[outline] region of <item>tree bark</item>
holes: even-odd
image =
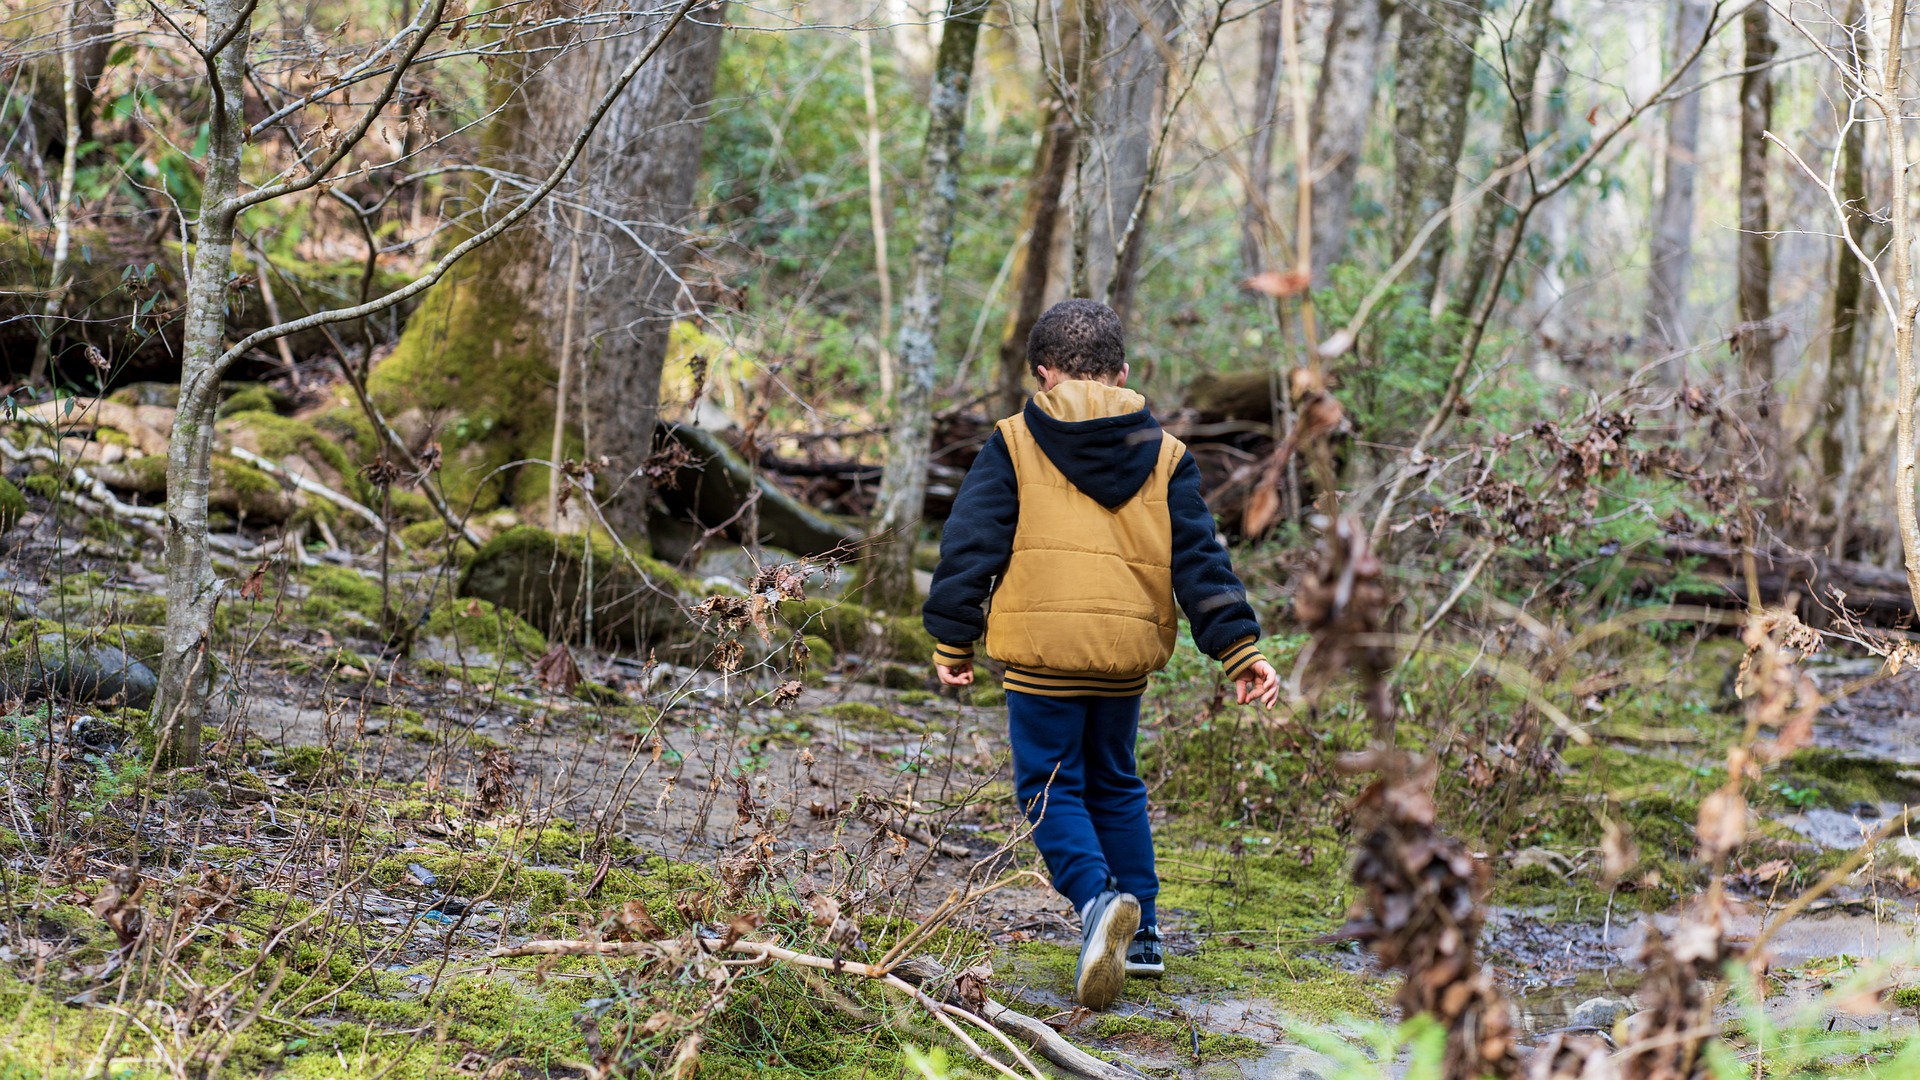
[[[602,224],[598,234],[597,282],[590,279],[583,326],[593,362],[585,377],[595,456],[608,456],[626,480],[626,492],[604,508],[610,524],[632,536],[645,537],[648,488],[640,467],[651,452],[659,401],[659,385],[671,329],[683,293],[680,274],[692,253],[685,227],[692,219],[703,131],[720,53],[722,8],[717,6],[688,21],[640,73],[602,123],[591,183],[594,205],[630,222],[650,251],[643,249],[620,228]],[[603,86],[644,48],[667,18],[663,12],[647,19],[648,31],[600,40],[587,52]],[[577,130],[588,101],[574,95],[575,117],[565,131]],[[544,82],[554,93],[571,93],[564,78]]]
[[[1528,150],[1528,130],[1539,67],[1554,24],[1553,0],[1532,0],[1524,28],[1505,50],[1506,117],[1498,160],[1503,163],[1514,160]],[[1501,226],[1510,216],[1510,210],[1527,189],[1530,173],[1523,171],[1509,176],[1483,200],[1477,211],[1462,282],[1449,299],[1450,310],[1461,320],[1470,319],[1479,302],[1496,257],[1496,241]]]
[[[73,79],[80,136],[83,141],[91,138],[95,115],[94,100],[112,50],[115,24],[115,0],[73,0],[70,22],[75,64]]]
[[[1264,269],[1267,261],[1264,240],[1269,233],[1271,213],[1269,198],[1278,97],[1278,87],[1284,10],[1280,4],[1270,4],[1261,11],[1259,26],[1259,57],[1252,107],[1253,128],[1249,148],[1249,188],[1241,216],[1241,260],[1243,276],[1250,277]]]
[[[166,527],[166,633],[151,716],[165,763],[189,765],[199,761],[213,614],[223,583],[212,572],[207,536],[212,443],[219,392],[220,361],[225,345],[227,285],[231,273],[241,156],[248,132],[244,112],[245,71],[252,8],[248,0],[208,0],[205,11],[208,24],[227,36],[226,44],[208,58],[212,85],[201,215],[196,231],[184,317],[184,354],[178,406],[168,448]]]
[[[1650,349],[1669,350],[1682,346],[1693,338],[1684,302],[1691,261],[1701,95],[1687,92],[1687,81],[1698,72],[1697,62],[1682,74],[1676,88],[1684,94],[1668,106],[1663,165],[1663,188],[1657,205],[1650,249],[1649,281],[1644,331]],[[1687,54],[1707,28],[1713,5],[1707,0],[1675,0],[1669,25],[1668,57],[1671,65]],[[1677,383],[1678,365],[1664,365],[1663,371],[1674,372]]]
[[[1858,345],[1865,270],[1853,254],[1845,237],[1835,241],[1831,326],[1825,392],[1822,396],[1821,465],[1824,482],[1820,484],[1822,515],[1832,523],[1831,556],[1843,559],[1850,531],[1848,510],[1862,452],[1864,411],[1862,356]],[[1839,196],[1846,211],[1844,228],[1855,246],[1868,251],[1867,185],[1865,171],[1865,125],[1852,114],[1853,99],[1843,85],[1835,95],[1846,110],[1838,115],[1841,159]],[[1845,30],[1863,32],[1863,0],[1851,0],[1846,13]],[[1838,46],[1842,56],[1852,53],[1851,38]]]
[[[1485,0],[1415,0],[1402,6],[1394,95],[1395,168],[1391,218],[1396,250],[1406,251],[1423,224],[1452,203],[1457,164],[1465,133],[1475,60],[1473,49]],[[1411,296],[1423,306],[1432,301],[1449,243],[1445,228],[1431,234],[1404,278]]]
[[[1759,434],[1773,457],[1768,466],[1776,491],[1782,478],[1781,422],[1774,390],[1775,356],[1770,297],[1771,271],[1765,137],[1772,120],[1772,62],[1777,48],[1769,32],[1769,8],[1756,3],[1743,14],[1744,62],[1740,83],[1741,131],[1739,170],[1739,233],[1737,263],[1738,324],[1736,338],[1743,375],[1759,383]]]
[[[1374,101],[1379,47],[1386,14],[1384,0],[1358,0],[1334,3],[1320,76],[1311,111],[1311,138],[1315,176],[1311,232],[1314,288],[1328,286],[1330,268],[1341,260],[1345,250],[1357,170],[1362,157]]]
[[[975,50],[984,7],[975,0],[949,0],[931,90],[923,172],[926,188],[922,195],[899,336],[899,385],[890,420],[887,467],[877,499],[876,535],[882,541],[872,549],[870,583],[875,604],[905,607],[916,599],[911,567],[925,493],[931,433],[931,411],[943,278],[951,242]]]
[[[1079,97],[1085,0],[1066,0],[1058,6],[1058,74],[1044,93],[1049,105],[1047,122],[1030,177],[1024,216],[1026,240],[1012,274],[1016,284],[1015,301],[1000,342],[1000,412],[1010,415],[1021,410],[1025,395],[1028,338],[1045,305],[1055,240],[1062,223],[1060,211],[1068,177],[1077,155]]]
[[[1142,246],[1138,238],[1145,226],[1152,156],[1169,68],[1161,43],[1175,38],[1181,13],[1173,0],[1089,0],[1099,27],[1089,55],[1093,58],[1088,129],[1082,132],[1083,160],[1079,180],[1081,230],[1075,241],[1083,253],[1074,275],[1081,295],[1103,299],[1125,318],[1130,305]],[[1134,221],[1135,240],[1123,247],[1130,219]]]

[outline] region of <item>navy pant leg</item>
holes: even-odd
[[[1158,892],[1146,786],[1137,774],[1136,747],[1141,700],[1139,696],[1120,698],[1088,698],[1084,743],[1086,807],[1102,851],[1120,890],[1135,895],[1142,905],[1142,925],[1156,925],[1154,900]]]
[[[1084,746],[1087,717],[1086,699],[1050,697],[1007,691],[1009,729],[1016,794],[1023,813],[1034,826],[1033,839],[1048,868],[1054,887],[1079,909],[1105,889],[1110,872],[1088,808]]]

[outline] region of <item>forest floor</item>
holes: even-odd
[[[496,616],[448,595],[448,575],[421,565],[395,571],[393,593],[423,613],[410,656],[386,655],[375,561],[345,558],[277,569],[222,615],[221,736],[200,769],[150,777],[140,771],[141,715],[73,703],[23,711],[7,722],[8,891],[0,927],[0,1003],[20,1018],[0,1039],[5,1055],[34,1074],[185,1075],[194,1056],[246,1075],[584,1075],[594,1071],[613,1009],[685,1012],[686,979],[662,988],[611,959],[489,955],[533,939],[663,935],[741,915],[815,951],[873,959],[955,891],[1012,880],[967,902],[922,947],[952,972],[990,964],[990,993],[1108,1060],[1153,1077],[1332,1077],[1351,1053],[1376,1053],[1398,980],[1331,936],[1347,914],[1350,780],[1329,763],[1364,740],[1352,701],[1265,718],[1222,702],[1223,687],[1188,645],[1149,693],[1141,759],[1154,795],[1169,960],[1165,979],[1134,981],[1111,1012],[1090,1015],[1069,1000],[1078,929],[1021,833],[1006,778],[1004,713],[987,690],[963,700],[935,691],[917,663],[818,657],[798,699],[772,704],[781,654],[734,675],[581,648],[577,688],[542,677],[543,642],[524,625],[436,637],[446,615]],[[1577,1023],[1605,1028],[1632,1010],[1642,926],[1672,920],[1702,884],[1689,867],[1693,814],[1741,727],[1723,689],[1739,644],[1701,632],[1618,643],[1619,665],[1666,672],[1586,697],[1595,740],[1534,771],[1490,760],[1489,747],[1515,747],[1513,701],[1454,663],[1408,669],[1401,736],[1450,762],[1442,812],[1494,872],[1482,950],[1532,1042]],[[1920,679],[1903,675],[1826,707],[1807,750],[1772,776],[1756,836],[1733,868],[1737,939],[1850,850],[1920,785]],[[703,1068],[716,1074],[895,1075],[909,1047],[941,1044],[945,1034],[872,989],[802,972],[768,971],[704,1023]],[[1913,965],[1919,843],[1900,838],[1772,941],[1765,1009],[1783,1017],[1879,961],[1891,1009],[1822,1012],[1826,1024],[1906,1033],[1920,1012],[1920,970]],[[56,632],[150,634],[158,555],[124,542],[62,535],[32,513],[13,534],[10,643]],[[159,905],[148,917],[166,928],[118,948],[110,883],[132,849]],[[1599,883],[1597,811],[1624,814],[1643,851],[1636,874],[1608,889]],[[828,896],[859,930],[831,947],[805,926]],[[695,572],[718,589],[743,563],[723,554]],[[1824,689],[1860,676],[1858,661],[1814,666]],[[1301,642],[1282,635],[1268,643],[1284,667]]]

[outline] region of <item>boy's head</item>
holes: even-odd
[[[1069,299],[1052,306],[1037,319],[1029,335],[1028,361],[1036,377],[1046,388],[1071,378],[1121,384],[1128,375],[1123,327],[1117,314],[1105,304],[1085,299]]]

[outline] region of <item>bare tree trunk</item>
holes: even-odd
[[[641,467],[651,452],[659,401],[659,386],[672,324],[685,296],[681,274],[692,252],[686,227],[692,217],[702,138],[720,53],[723,8],[715,4],[686,22],[639,73],[605,118],[595,138],[595,168],[584,178],[592,205],[631,228],[599,220],[586,239],[581,341],[588,344],[583,379],[596,456],[610,457],[625,489],[603,507],[609,524],[629,536],[645,537],[650,492]],[[669,17],[663,12],[645,18],[646,30],[598,39],[587,47],[583,57],[596,73],[595,86],[604,86],[655,38]],[[554,129],[562,137],[579,130],[592,103],[569,79],[548,77],[540,83],[547,93],[566,96],[566,124]]]
[[[1768,236],[1767,159],[1766,135],[1772,120],[1772,61],[1777,48],[1769,32],[1769,10],[1765,4],[1755,4],[1743,14],[1744,62],[1740,84],[1741,130],[1739,170],[1739,232],[1737,266],[1738,325],[1736,340],[1744,377],[1760,382],[1758,405],[1760,437],[1773,457],[1768,464],[1773,488],[1777,490],[1786,472],[1780,435],[1782,426],[1774,391],[1775,367],[1774,333],[1771,323],[1771,241]]]
[[[1656,210],[1650,250],[1649,280],[1644,332],[1650,348],[1660,350],[1678,348],[1692,339],[1685,301],[1691,259],[1701,95],[1686,93],[1668,106],[1663,163],[1663,186]],[[1710,0],[1674,0],[1666,50],[1672,62],[1677,62],[1704,33],[1713,8]],[[1682,73],[1677,89],[1685,91],[1698,66]],[[1678,374],[1677,365],[1668,365],[1663,370]]]
[[[1412,0],[1401,7],[1394,96],[1395,169],[1392,208],[1393,233],[1397,250],[1410,248],[1423,223],[1450,204],[1457,177],[1456,168],[1465,133],[1475,59],[1474,45],[1485,0]],[[1430,236],[1404,279],[1411,293],[1423,306],[1432,300],[1450,241],[1444,228]]]
[[[194,764],[199,760],[213,613],[224,583],[213,574],[206,537],[215,413],[219,394],[220,360],[225,344],[227,287],[231,273],[240,163],[247,132],[243,103],[252,6],[249,0],[207,0],[205,14],[212,33],[226,33],[227,43],[208,58],[212,79],[201,215],[194,240],[184,318],[184,356],[178,408],[168,447],[166,537],[166,633],[152,716],[163,757],[171,763]]]
[[[1241,216],[1241,261],[1243,275],[1250,277],[1265,268],[1267,261],[1264,240],[1269,231],[1271,167],[1277,115],[1281,36],[1284,12],[1280,4],[1269,4],[1260,14],[1258,68],[1252,104],[1253,128],[1249,149],[1249,189]]]
[[[1528,150],[1527,126],[1530,121],[1537,75],[1555,21],[1553,0],[1532,0],[1527,13],[1527,23],[1505,50],[1506,116],[1498,161],[1505,162],[1517,159]],[[1450,298],[1449,309],[1462,321],[1472,317],[1496,259],[1496,240],[1501,225],[1510,218],[1512,205],[1526,192],[1530,174],[1524,171],[1509,176],[1483,201],[1477,211],[1462,282]]]
[[[1000,342],[1000,413],[1018,413],[1025,397],[1028,338],[1045,305],[1054,245],[1064,220],[1060,213],[1066,182],[1077,155],[1079,94],[1085,0],[1066,0],[1058,6],[1058,74],[1045,93],[1048,103],[1048,120],[1030,177],[1024,215],[1026,243],[1019,253],[1013,275],[1016,284],[1015,301]]]
[[[1313,287],[1325,288],[1330,267],[1339,262],[1345,249],[1356,175],[1363,152],[1374,101],[1379,47],[1386,15],[1384,0],[1343,0],[1334,4],[1320,76],[1311,112],[1311,138],[1315,173],[1312,228]]]
[[[1083,157],[1079,190],[1084,228],[1076,240],[1084,252],[1076,267],[1076,278],[1084,280],[1084,296],[1103,298],[1124,317],[1130,304],[1141,245],[1137,239],[1121,249],[1137,207],[1142,217],[1133,224],[1136,234],[1143,230],[1153,146],[1170,66],[1159,43],[1174,40],[1180,15],[1175,0],[1088,0],[1100,26],[1090,53],[1093,63],[1087,130],[1082,132]]]
[[[69,46],[75,53],[75,67],[69,78],[76,92],[75,106],[78,117],[78,128],[81,141],[92,138],[95,96],[112,50],[115,21],[114,0],[73,0]]]
[[[1849,510],[1863,445],[1864,400],[1859,327],[1863,299],[1864,269],[1849,249],[1849,239],[1836,239],[1826,386],[1822,404],[1820,510],[1833,527],[1829,554],[1844,559],[1849,530]],[[1866,235],[1869,222],[1865,168],[1865,125],[1852,114],[1852,97],[1844,92],[1836,95],[1844,110],[1838,115],[1841,159],[1839,196],[1847,216],[1843,226],[1854,246],[1871,251]],[[1850,0],[1844,22],[1845,31],[1863,32],[1863,0]],[[1850,41],[1838,45],[1842,55],[1852,52]]]
[[[872,550],[869,583],[876,603],[901,607],[915,602],[912,562],[925,494],[931,434],[931,412],[943,278],[951,242],[975,51],[984,7],[975,0],[950,0],[934,70],[923,169],[925,181],[907,289],[903,300],[899,350],[900,386],[891,411],[886,468],[877,497],[876,535],[883,541]]]

